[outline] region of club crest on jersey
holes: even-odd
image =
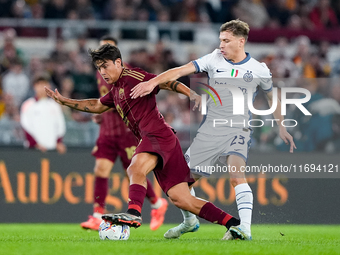
[[[124,97],[124,90],[125,89],[121,88],[119,90],[119,98],[122,100]]]
[[[243,77],[244,81],[249,82],[251,82],[253,79],[252,71],[247,71],[244,75]]]

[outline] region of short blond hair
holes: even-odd
[[[232,20],[223,24],[220,28],[220,32],[222,32],[226,31],[230,32],[235,36],[240,36],[244,37],[246,41],[247,41],[250,29],[248,24],[245,22],[238,19],[234,20]]]

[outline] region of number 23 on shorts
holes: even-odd
[[[230,146],[234,145],[238,143],[238,144],[243,145],[245,142],[245,137],[241,135],[238,135],[234,136],[234,137],[230,145]]]

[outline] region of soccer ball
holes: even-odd
[[[100,225],[99,230],[99,236],[101,240],[128,240],[128,239],[130,235],[130,227],[127,225],[121,225],[111,224],[110,222],[103,220]]]

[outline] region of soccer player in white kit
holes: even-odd
[[[241,224],[228,230],[223,238],[225,240],[239,239],[246,240],[251,240],[251,221],[253,205],[253,193],[246,180],[244,172],[239,171],[246,166],[250,143],[251,129],[248,125],[251,115],[247,104],[244,105],[244,114],[233,115],[233,100],[230,89],[237,88],[242,91],[246,100],[250,92],[255,99],[259,86],[266,93],[269,106],[271,107],[273,102],[272,83],[271,74],[266,65],[255,60],[244,49],[249,33],[249,25],[241,20],[232,20],[222,25],[220,29],[220,48],[201,58],[179,67],[171,69],[146,82],[141,83],[132,89],[131,97],[135,98],[149,94],[157,85],[165,82],[177,80],[179,77],[199,72],[206,72],[209,77],[209,85],[214,88],[221,98],[221,105],[215,106],[212,97],[207,100],[207,114],[201,125],[195,138],[185,156],[188,163],[193,172],[197,174],[197,167],[212,166],[217,160],[238,171],[230,172],[230,181],[235,190],[237,206]],[[164,238],[178,238],[184,233],[197,231],[199,227],[199,222],[195,215],[189,212],[181,210],[185,221],[178,226],[169,230],[164,234]],[[288,133],[285,127],[279,124],[285,119],[281,114],[281,105],[278,97],[277,107],[273,114],[279,126],[279,135],[286,144],[290,144],[290,152],[292,153],[295,146],[292,136]],[[216,119],[224,119],[224,125],[217,125]],[[208,176],[209,172],[202,171],[201,175]],[[194,189],[190,190],[194,196]],[[228,126],[225,121],[228,120]]]

